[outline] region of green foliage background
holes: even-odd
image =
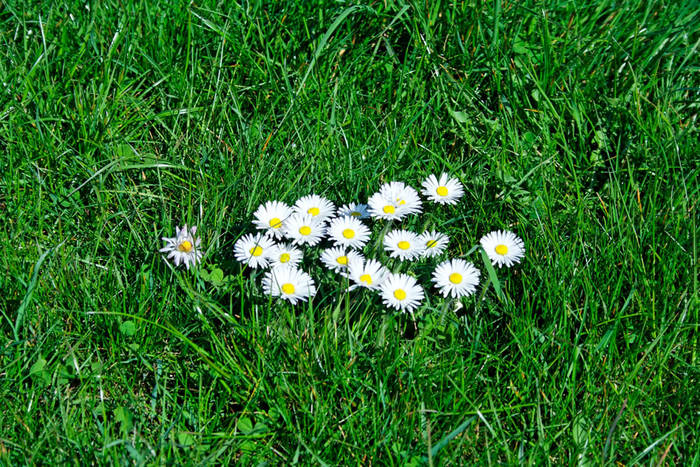
[[[690,2],[645,1],[401,2],[161,2],[110,0],[86,3],[67,1],[5,1],[0,8],[0,293],[2,350],[0,354],[0,460],[5,463],[223,463],[382,464],[567,463],[698,464],[698,272],[697,259],[699,14]],[[468,193],[442,220],[425,218],[451,230],[453,255],[463,254],[487,231],[506,227],[522,236],[529,251],[521,267],[499,272],[504,298],[488,289],[484,301],[468,300],[460,316],[429,300],[416,322],[384,311],[377,300],[327,288],[310,304],[296,309],[266,300],[259,292],[259,278],[235,265],[231,250],[259,203],[274,198],[289,202],[314,191],[339,202],[365,199],[385,181],[402,180],[417,186],[426,175],[445,170],[460,177]],[[207,243],[206,269],[193,274],[169,268],[159,256],[160,238],[185,222],[199,225]]]

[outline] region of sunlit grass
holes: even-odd
[[[0,462],[5,463],[288,463],[317,464],[646,463],[698,464],[698,278],[697,255],[698,143],[697,14],[688,2],[486,3],[436,1],[394,6],[389,1],[353,6],[328,3],[105,2],[6,2],[0,10],[0,297],[2,344],[0,355]],[[427,175],[445,171],[459,178],[467,191],[460,204],[427,211],[403,226],[450,231],[450,255],[463,257],[489,230],[510,229],[522,237],[528,252],[519,267],[497,270],[499,288],[484,286],[456,312],[434,293],[413,317],[389,312],[373,293],[351,293],[315,260],[319,291],[313,301],[292,307],[262,294],[262,272],[243,269],[233,256],[234,241],[251,231],[251,216],[259,204],[274,198],[290,203],[316,192],[339,204],[366,200],[384,181],[401,180],[418,188]],[[182,224],[198,225],[206,248],[202,266],[190,272],[168,266],[157,249]],[[475,250],[466,259],[484,265]]]

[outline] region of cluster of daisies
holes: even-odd
[[[301,269],[305,248],[324,246],[320,253],[320,260],[328,269],[348,279],[352,284],[350,289],[363,288],[380,293],[384,305],[406,312],[413,312],[425,298],[425,291],[413,275],[393,272],[378,260],[366,257],[363,252],[373,234],[365,220],[399,221],[422,212],[422,200],[415,188],[400,182],[385,183],[365,204],[347,204],[337,208],[330,200],[314,194],[300,198],[292,207],[280,201],[268,201],[255,210],[253,223],[258,231],[241,237],[234,245],[235,259],[253,269],[267,269],[262,280],[264,294],[283,299],[295,304],[316,295],[316,283],[310,274]],[[418,233],[403,229],[388,231],[381,240],[387,255],[403,263],[441,256],[448,246],[449,238],[446,234],[432,230]],[[456,258],[442,260],[434,268],[431,281],[444,297],[459,298],[473,294],[479,283],[480,272],[472,263]],[[494,266],[510,266],[521,261],[525,251],[523,241],[512,232],[494,231],[484,236],[479,242]],[[196,228],[184,226],[174,238],[162,238],[167,244],[161,251],[166,252],[176,265],[183,264],[188,268],[201,260],[200,239],[195,236]],[[440,204],[455,205],[464,193],[461,182],[443,173],[439,178],[431,174],[422,184],[422,193],[428,200]]]

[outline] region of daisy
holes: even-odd
[[[460,259],[454,259],[445,261],[439,264],[434,271],[432,280],[435,284],[435,287],[439,288],[444,297],[450,296],[456,298],[470,295],[474,293],[479,282],[479,278],[480,272],[475,268],[473,264]]]
[[[290,244],[278,244],[272,248],[269,254],[269,259],[271,267],[277,267],[285,265],[297,266],[301,261],[303,257],[302,251]]]
[[[365,219],[371,217],[367,209],[368,207],[366,204],[352,203],[350,204],[346,204],[339,208],[337,214],[338,217],[345,216],[350,216],[359,219]]]
[[[316,220],[324,220],[332,217],[335,213],[336,208],[332,202],[325,198],[314,194],[300,198],[297,202],[296,202],[293,209],[295,213],[308,214]]]
[[[309,214],[296,213],[289,217],[285,225],[285,236],[293,241],[294,244],[306,244],[313,246],[320,242],[323,238],[325,234],[325,222],[317,220]]]
[[[425,244],[421,240],[419,236],[413,232],[405,230],[395,230],[386,234],[383,242],[386,251],[393,257],[397,257],[403,260],[412,260],[417,258],[422,255],[425,249]]]
[[[368,211],[371,216],[375,218],[387,220],[399,220],[403,217],[400,209],[397,213],[397,207],[395,202],[386,197],[382,193],[378,192],[370,197],[368,201]]]
[[[516,235],[512,232],[508,231],[493,231],[481,238],[480,242],[482,247],[490,259],[493,265],[497,265],[499,268],[505,265],[509,267],[518,262],[524,257],[525,249],[523,241]]]
[[[373,290],[377,290],[384,282],[390,273],[388,269],[382,265],[379,261],[371,259],[369,260],[362,259],[358,260],[351,260],[348,265],[348,272],[351,279],[355,282],[356,286],[363,287]]]
[[[195,236],[197,227],[193,226],[188,230],[187,223],[181,229],[176,225],[176,236],[171,238],[162,236],[162,240],[166,242],[166,246],[158,251],[168,254],[167,258],[173,258],[174,265],[178,267],[181,263],[185,265],[187,269],[200,261],[202,257],[201,244],[201,239]]]
[[[419,241],[424,247],[423,256],[428,257],[436,256],[442,253],[447,247],[449,240],[448,236],[439,232],[433,231],[427,231],[419,236]]]
[[[364,257],[359,253],[353,250],[347,250],[342,247],[335,247],[323,250],[320,259],[329,270],[343,274],[347,272],[349,263],[353,261],[363,261]]]
[[[422,193],[434,202],[441,204],[456,204],[458,199],[463,196],[464,190],[460,182],[455,178],[449,178],[448,174],[442,173],[438,180],[435,175],[431,174],[422,184],[423,188]]]
[[[253,222],[257,229],[264,230],[270,235],[278,239],[282,238],[284,230],[284,222],[292,213],[292,209],[284,203],[277,201],[269,201],[263,205],[260,205],[254,214],[255,219]]]
[[[240,262],[246,264],[252,268],[266,268],[268,265],[269,255],[275,247],[274,241],[270,238],[262,233],[256,234],[248,234],[240,238],[234,245],[234,257]]]
[[[316,293],[316,288],[313,280],[309,274],[293,266],[284,265],[266,272],[262,282],[264,293],[269,295],[287,300],[293,305],[300,301],[305,301]]]
[[[358,219],[351,217],[338,217],[331,221],[327,231],[330,237],[336,245],[356,249],[360,249],[366,244],[370,237],[370,230]]]
[[[379,192],[375,193],[368,201],[370,214],[374,217],[390,220],[399,220],[404,218],[409,215],[421,212],[421,202],[417,192],[411,187],[401,182],[391,182],[381,186]]]
[[[404,312],[413,312],[418,306],[424,297],[424,292],[422,287],[417,283],[416,279],[406,274],[391,274],[381,286],[381,293],[384,304]]]
[[[421,201],[416,190],[402,182],[397,182],[393,181],[380,187],[380,193],[385,197],[394,203],[397,209],[401,213],[402,217],[412,214],[419,213],[421,210]]]

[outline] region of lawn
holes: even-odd
[[[700,314],[698,261],[700,10],[689,1],[502,2],[460,1],[235,2],[8,0],[0,6],[0,179],[0,464],[201,464],[454,465],[467,464],[696,465],[700,463]],[[244,267],[234,258],[234,242],[253,231],[253,212],[273,198],[290,204],[313,192],[336,203],[365,202],[383,183],[400,180],[418,189],[427,175],[445,172],[460,180],[466,193],[454,207],[425,204],[423,213],[397,225],[416,231],[432,227],[451,235],[446,257],[470,260],[482,273],[480,287],[457,308],[425,283],[426,298],[412,315],[387,308],[378,295],[364,290],[346,291],[347,282],[320,266],[317,248],[306,248],[303,266],[318,284],[315,298],[295,306],[262,293],[263,271]],[[525,242],[526,256],[512,268],[496,268],[493,279],[476,244],[493,229],[514,231]],[[199,226],[205,257],[194,269],[176,268],[157,250],[184,224]],[[379,242],[386,223],[368,222]],[[364,253],[376,254],[374,239]]]

